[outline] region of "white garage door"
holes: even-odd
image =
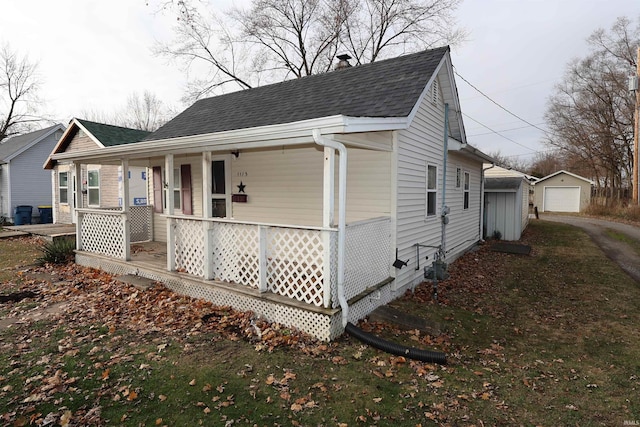
[[[580,187],[544,187],[544,211],[557,212],[579,212],[580,208]]]

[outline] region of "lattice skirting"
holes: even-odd
[[[264,299],[254,297],[233,292],[226,289],[217,287],[213,284],[204,284],[169,272],[165,273],[148,269],[129,263],[78,253],[76,257],[76,264],[99,269],[107,272],[120,275],[129,274],[136,275],[161,282],[174,291],[181,294],[210,301],[217,305],[227,305],[242,311],[250,311],[271,321],[296,328],[316,337],[321,340],[329,341],[335,339],[343,333],[341,311],[339,310],[333,314],[326,314],[315,311],[310,311]],[[387,304],[399,295],[393,291],[392,282],[350,305],[348,320],[355,324],[359,320],[365,317],[379,306]]]

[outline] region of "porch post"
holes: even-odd
[[[267,227],[263,226],[259,226],[259,291],[263,293],[268,291],[267,274]]]
[[[335,149],[328,147],[324,147],[323,187],[323,227],[328,228],[334,224],[335,178]],[[331,232],[322,231],[323,245],[323,302],[325,309],[331,306],[331,281],[332,261]]]
[[[167,154],[165,157],[165,177],[167,186],[166,197],[166,209],[165,213],[170,216],[174,214],[174,176],[173,172],[174,166],[174,159],[173,154]],[[173,219],[167,218],[167,271],[173,271],[175,266],[175,234],[173,224]]]
[[[74,178],[75,192],[72,190],[71,198],[73,199],[75,195],[75,200],[72,200],[73,204],[73,209],[75,210],[76,220],[76,250],[83,250],[82,243],[81,227],[83,219],[83,215],[76,210],[83,207],[82,182],[82,175],[81,173],[82,169],[80,163],[75,163],[71,166],[74,168]],[[72,218],[75,212],[71,212]]]
[[[202,221],[204,237],[204,280],[211,280],[214,278],[212,241],[210,233],[213,226],[212,222],[205,219],[212,218],[212,201],[211,197],[212,187],[212,174],[211,165],[212,157],[211,152],[202,152],[202,206],[203,217],[205,221]]]
[[[124,249],[124,257],[126,261],[131,261],[130,238],[130,231],[129,208],[129,166],[128,159],[122,159],[121,165],[123,189],[122,198],[122,217],[124,233],[123,239]]]

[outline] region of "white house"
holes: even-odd
[[[438,253],[449,262],[481,239],[483,162],[493,160],[467,144],[448,47],[444,47],[405,56],[200,100],[141,142],[95,149],[76,149],[71,142],[68,151],[52,154],[51,163],[81,169],[84,164],[116,164],[125,172],[134,166],[147,167],[154,179],[149,180],[149,214],[153,228],[147,246],[155,250],[153,258],[145,251],[131,251],[131,231],[140,224],[128,202],[118,211],[78,206],[78,263],[117,273],[135,274],[162,281],[176,291],[253,312],[328,340],[341,334],[347,321],[354,322],[423,281],[423,269]]]
[[[51,195],[51,174],[42,170],[42,164],[48,156],[63,132],[65,126],[58,124],[46,128],[10,138],[0,143],[0,216],[7,221],[14,222],[15,209],[19,206],[30,206],[33,214],[39,214],[37,206],[50,206],[52,202]],[[32,218],[24,218],[30,223]]]

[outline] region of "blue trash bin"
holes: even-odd
[[[14,224],[19,225],[31,224],[32,222],[31,217],[32,219],[32,211],[33,207],[28,205],[21,205],[15,207]]]
[[[49,224],[53,222],[52,210],[52,206],[38,206],[38,208],[40,215],[40,223],[43,224]]]

